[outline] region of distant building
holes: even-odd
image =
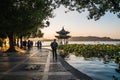
[[[60,43],[61,44],[67,44],[68,43],[68,39],[72,36],[67,35],[71,32],[65,30],[63,26],[62,30],[55,32],[59,35],[57,36],[55,36],[58,40]]]

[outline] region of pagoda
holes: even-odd
[[[72,36],[67,35],[71,32],[65,30],[63,26],[62,30],[55,32],[59,35],[54,37],[58,38],[58,40],[60,43],[61,44],[67,44],[68,43],[68,39]]]

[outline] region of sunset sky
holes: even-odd
[[[65,7],[61,7],[59,8],[54,11],[55,17],[50,19],[50,26],[46,28],[42,29],[42,31],[44,34],[44,38],[49,38],[47,39],[51,38],[49,39],[56,38],[53,36],[57,35],[56,32],[56,31],[60,31],[64,25],[65,30],[70,31],[70,34],[68,35],[75,36],[92,36],[107,37],[115,38],[120,39],[120,20],[117,16],[112,14],[113,13],[106,13],[106,15],[102,17],[98,20],[96,21],[92,19],[93,20],[88,20],[87,17],[88,13],[86,12],[81,13],[81,14],[77,12],[76,11],[72,12],[65,13],[65,11],[68,9],[63,8]]]

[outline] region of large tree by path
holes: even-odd
[[[7,35],[9,39],[9,41],[10,47],[8,51],[15,51],[14,44],[13,45],[14,41],[14,35],[20,33],[22,34],[25,33],[32,31],[32,30],[37,28],[38,27],[44,27],[44,24],[46,20],[50,17],[52,17],[52,11],[54,7],[52,7],[52,5],[51,1],[37,0],[0,0],[0,30],[1,32],[5,32]]]
[[[119,19],[120,17],[120,0],[0,0],[0,32],[5,32],[9,38],[10,42],[10,47],[9,51],[15,51],[13,43],[14,39],[14,34],[19,33],[23,33],[31,31],[35,28],[43,26],[45,22],[48,18],[52,17],[53,13],[53,10],[60,6],[60,5],[64,5],[70,11],[77,11],[81,13],[82,12],[87,11],[89,12],[88,17],[88,19],[92,19],[99,20],[101,16],[103,16],[107,13],[105,12],[109,12],[113,13],[118,16]]]

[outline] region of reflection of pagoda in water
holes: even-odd
[[[54,37],[58,38],[58,40],[61,44],[67,44],[68,43],[68,39],[72,36],[66,35],[70,33],[70,32],[65,30],[63,26],[62,30],[55,32],[60,35]],[[63,42],[64,42],[65,43],[63,43]]]

